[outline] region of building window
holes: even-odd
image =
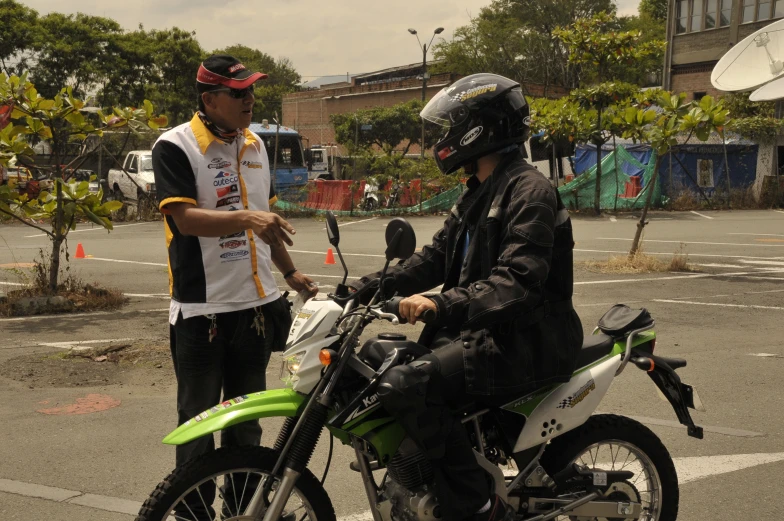
[[[721,11],[720,26],[722,27],[730,25],[732,10],[732,0],[721,0]],[[784,7],[784,0],[776,0],[782,3],[782,7]]]
[[[774,12],[773,17],[776,18],[784,17],[784,0],[774,0]]]
[[[743,0],[743,7],[742,18],[741,23],[754,22],[755,6],[755,0]]]
[[[690,29],[691,32],[695,32],[701,30],[702,26],[703,4],[703,0],[695,0],[692,6],[691,20]]]
[[[768,20],[771,16],[771,5],[770,0],[760,0],[759,3],[757,13],[757,20]]]
[[[784,16],[784,6],[782,0],[743,0],[741,23],[747,23],[767,20],[772,18],[778,18]]]
[[[718,0],[707,0],[707,7],[705,15],[705,29],[711,29],[716,27],[716,23],[717,7]]]
[[[689,5],[687,0],[678,0],[677,5],[677,17],[676,34],[681,34],[687,32]],[[784,0],[780,1],[784,2]]]

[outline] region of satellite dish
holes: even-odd
[[[711,82],[714,87],[722,91],[743,91],[752,90],[779,77],[784,74],[784,20],[779,20],[753,33],[731,48],[719,61],[714,68],[711,75]]]
[[[764,85],[753,92],[749,97],[750,101],[776,101],[784,98],[784,77],[781,77]]]

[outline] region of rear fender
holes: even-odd
[[[237,424],[262,418],[273,417],[291,417],[296,416],[301,406],[305,401],[307,397],[290,389],[286,388],[253,393],[225,401],[187,421],[164,438],[163,443],[171,445],[181,445]]]

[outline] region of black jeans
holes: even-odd
[[[401,424],[408,435],[425,455],[433,466],[435,493],[442,511],[442,518],[454,521],[467,518],[485,505],[492,493],[490,476],[478,463],[464,425],[460,421],[456,412],[469,404],[473,399],[466,394],[462,343],[459,338],[455,340],[442,333],[431,345],[432,353],[421,357],[407,366],[400,366],[390,371],[381,384],[379,395],[384,406]]]
[[[246,394],[266,390],[266,370],[273,347],[279,350],[284,346],[273,346],[274,338],[286,338],[276,334],[275,328],[287,327],[270,319],[264,308],[280,303],[274,302],[258,308],[219,314],[215,315],[217,334],[210,342],[211,318],[200,316],[185,319],[180,315],[175,325],[170,327],[170,345],[178,387],[177,393],[178,426],[223,401]],[[221,431],[221,446],[256,446],[260,444],[262,430],[258,421],[250,421],[233,426]],[[179,468],[185,462],[215,449],[214,437],[210,435],[176,447],[176,464]],[[215,493],[214,487],[201,486],[200,490],[207,506],[206,511],[197,493],[187,500],[194,515],[182,507],[186,518],[213,519],[214,515],[211,506]],[[258,312],[265,313],[264,330],[260,333],[253,324]],[[223,497],[233,496],[224,492]]]

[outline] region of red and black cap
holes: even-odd
[[[268,78],[266,74],[259,72],[250,72],[240,61],[233,57],[228,55],[213,55],[204,60],[200,66],[197,75],[197,84],[200,91],[208,91],[221,86],[236,89],[243,89],[251,85],[257,81]]]

